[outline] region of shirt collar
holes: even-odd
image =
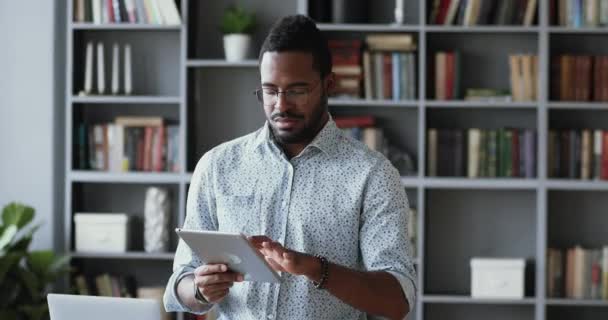
[[[312,147],[314,147],[330,155],[334,153],[337,148],[339,137],[341,131],[336,125],[331,115],[329,113],[329,119],[313,140],[309,144],[305,149]],[[270,144],[274,143],[270,128],[270,124],[266,121],[263,127],[258,132],[257,136],[255,137],[253,146],[255,150],[266,144]]]

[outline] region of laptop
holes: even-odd
[[[160,304],[157,300],[109,297],[105,297],[78,295],[54,294],[48,294],[47,298],[51,320],[80,320],[84,319],[89,320],[131,320],[135,319],[156,320],[160,320],[161,316],[161,308]]]

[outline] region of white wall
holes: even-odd
[[[59,244],[60,232],[54,232],[61,224],[63,173],[63,116],[61,102],[61,92],[63,85],[60,80],[62,73],[54,73],[55,67],[59,71],[63,71],[63,33],[59,38],[55,38],[56,23],[60,22],[56,17],[56,6],[63,7],[63,1],[35,0],[0,0],[0,207],[12,201],[19,201],[33,206],[37,213],[36,221],[44,223],[34,240],[33,248],[51,248]]]

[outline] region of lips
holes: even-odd
[[[275,123],[276,123],[278,128],[281,129],[288,129],[292,128],[296,125],[299,120],[300,119],[292,118],[279,118],[275,119]]]

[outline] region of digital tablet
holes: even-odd
[[[219,263],[226,264],[229,269],[244,275],[244,281],[268,282],[277,283],[281,281],[280,275],[270,267],[262,255],[247,239],[243,234],[237,233],[229,233],[214,231],[208,231],[186,230],[177,228],[176,232],[180,237],[203,262],[208,264],[215,263]]]

